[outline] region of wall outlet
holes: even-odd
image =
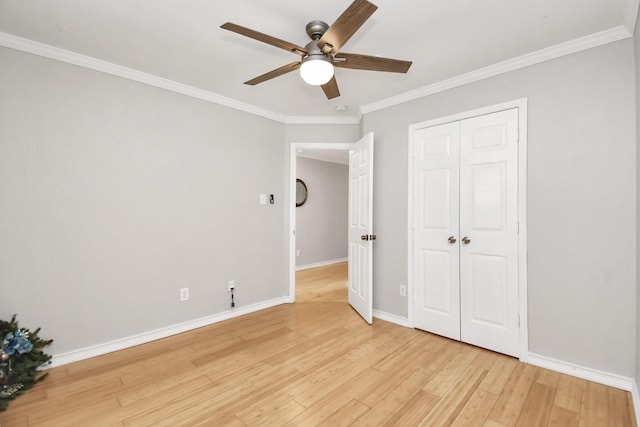
[[[230,280],[229,282],[228,280],[228,290],[231,291],[235,290],[235,282],[234,280]]]
[[[181,288],[180,291],[180,301],[183,302],[189,300],[189,288]]]
[[[406,296],[407,292],[407,290],[406,285],[400,285],[400,296]]]

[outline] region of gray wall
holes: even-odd
[[[309,195],[306,204],[296,208],[296,247],[301,253],[296,259],[296,266],[302,266],[340,259],[348,256],[348,249],[348,166],[340,164],[299,157],[297,157],[297,177],[303,180],[308,187]]]
[[[283,124],[119,78],[0,47],[0,273],[0,319],[17,312],[23,326],[42,326],[42,336],[56,339],[50,351],[58,354],[203,317],[230,309],[226,280],[236,279],[238,307],[288,295],[286,185],[288,175]],[[259,193],[276,194],[276,205],[259,205]],[[181,286],[191,288],[191,301],[180,303],[178,297]]]
[[[625,40],[505,74],[366,115],[363,119],[363,132],[375,131],[374,215],[378,239],[374,247],[374,308],[401,316],[407,316],[407,298],[399,296],[398,285],[407,281],[407,155],[408,125],[415,123],[524,97],[528,97],[528,271],[529,349],[533,353],[608,372],[631,376],[635,373],[636,305],[636,167],[634,57],[632,40]]]
[[[288,144],[293,143],[351,143],[355,142],[360,138],[359,129],[359,125],[355,124],[335,125],[337,124],[288,124],[285,128],[285,140]]]

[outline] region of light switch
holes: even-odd
[[[260,198],[259,198],[261,206],[262,205],[266,205],[267,201],[267,197],[266,194],[260,194]]]

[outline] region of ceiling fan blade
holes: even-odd
[[[274,78],[295,70],[300,68],[301,62],[297,61],[272,70],[260,76],[254,78],[248,81],[244,82],[244,84],[251,85],[255,85]]]
[[[306,49],[289,42],[277,38],[239,25],[228,22],[220,26],[222,28],[245,36],[271,45],[294,53],[303,56],[307,54]]]
[[[344,68],[378,71],[402,73],[406,73],[412,64],[412,62],[387,58],[357,54],[341,53],[335,55],[333,65],[337,67]]]
[[[333,76],[330,81],[323,85],[321,87],[327,97],[327,99],[331,99],[340,96],[340,94],[339,90],[335,76]]]
[[[330,53],[335,54],[351,37],[377,9],[377,6],[365,0],[355,0],[337,19],[327,30],[318,41],[317,44],[324,53]]]

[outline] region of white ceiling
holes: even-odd
[[[95,58],[195,88],[199,91],[286,117],[358,118],[362,108],[402,94],[413,92],[476,70],[598,33],[615,31],[628,37],[633,32],[639,0],[371,0],[379,9],[342,48],[343,52],[381,56],[414,61],[408,75],[345,69],[335,69],[341,96],[328,101],[320,88],[307,85],[293,72],[255,86],[243,85],[244,81],[296,60],[298,56],[277,48],[219,28],[221,24],[229,21],[302,46],[309,42],[304,27],[311,20],[319,19],[331,24],[350,4],[351,0],[78,0],[0,0],[0,34],[16,36]],[[346,111],[337,111],[337,106],[346,106]]]

